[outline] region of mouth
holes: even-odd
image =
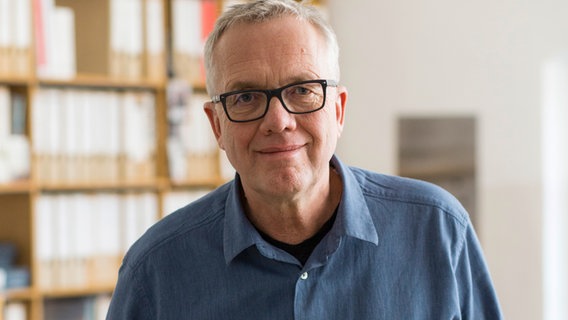
[[[266,147],[259,150],[258,152],[263,155],[276,155],[281,154],[292,153],[303,148],[303,145],[287,145],[285,146],[276,146]]]

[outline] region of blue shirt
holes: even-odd
[[[346,166],[335,157],[331,161],[342,178],[344,189],[334,225],[314,250],[304,266],[286,252],[271,245],[263,239],[245,216],[241,202],[239,177],[199,200],[162,219],[131,247],[123,262],[107,319],[230,319],[234,320],[281,319],[329,320],[400,319],[502,319],[500,309],[479,244],[466,212],[454,197],[434,185],[414,180],[384,175]]]

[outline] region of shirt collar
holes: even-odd
[[[376,227],[373,221],[364,195],[359,182],[348,167],[341,162],[337,156],[333,156],[330,163],[340,175],[343,183],[343,193],[341,199],[335,224],[331,231],[340,236],[344,235],[349,236],[378,245],[378,237]]]
[[[225,260],[228,265],[235,257],[240,253],[247,248],[257,243],[261,240],[261,236],[245,215],[244,208],[241,198],[241,184],[240,177],[237,173],[234,179],[226,201],[225,208],[224,237],[224,250]]]
[[[335,155],[329,163],[334,167],[341,177],[343,185],[343,192],[338,210],[336,221],[330,232],[338,237],[345,236],[349,236],[378,245],[378,235],[359,183],[349,169]],[[225,205],[224,240],[224,250],[225,260],[227,264],[243,251],[251,246],[264,243],[263,239],[245,215],[244,208],[241,198],[241,184],[239,175],[237,173],[227,198]]]

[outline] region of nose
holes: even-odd
[[[296,128],[296,124],[295,115],[290,113],[285,109],[280,100],[276,97],[272,97],[269,102],[269,106],[267,111],[261,123],[260,128],[264,134],[277,133],[282,132],[288,130],[292,130]]]

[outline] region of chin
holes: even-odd
[[[307,185],[307,177],[311,176],[302,171],[293,170],[289,171],[275,173],[268,175],[264,177],[265,181],[266,189],[273,190],[278,193],[281,194],[293,193],[301,191]]]

